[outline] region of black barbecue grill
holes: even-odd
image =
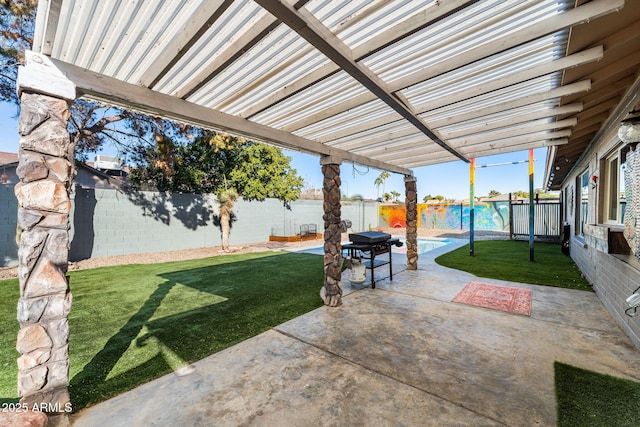
[[[375,288],[375,284],[374,269],[381,266],[388,264],[389,266],[390,279],[392,280],[393,273],[392,266],[392,255],[391,250],[392,246],[402,247],[403,243],[397,238],[391,238],[391,235],[383,232],[363,232],[359,233],[353,233],[349,234],[349,239],[351,243],[342,245],[342,250],[347,252],[348,256],[353,259],[354,258],[368,260],[363,263],[367,269],[371,270],[371,282],[372,288]],[[386,253],[390,254],[388,261],[384,260],[376,259],[376,256],[385,254]]]

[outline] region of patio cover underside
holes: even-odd
[[[33,51],[47,56],[76,85],[78,95],[108,103],[237,135],[291,149],[409,175],[415,167],[549,146],[548,165],[561,156],[571,166],[597,133],[619,121],[637,93],[640,56],[640,4],[627,0],[595,0],[576,4],[571,0],[449,0],[445,1],[407,0],[222,0],[105,2],[96,0],[40,0]],[[555,171],[555,186],[571,169]]]

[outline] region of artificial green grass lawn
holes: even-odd
[[[224,256],[188,261],[146,265],[129,265],[70,272],[70,284],[73,295],[72,309],[69,316],[70,332],[70,392],[74,410],[99,402],[226,348],[321,306],[319,291],[323,283],[323,257],[307,254],[268,252]],[[17,401],[16,379],[17,375],[15,341],[19,327],[16,318],[16,307],[19,295],[18,279],[0,281],[0,363],[3,368],[0,372],[0,402]]]
[[[640,383],[638,382],[598,373],[558,362],[554,363],[558,421],[557,425],[561,427],[581,427],[585,426],[596,427],[632,426],[640,423]]]
[[[470,256],[468,245],[462,247],[437,257],[435,261],[440,265],[468,272],[480,277],[524,283],[544,285],[581,290],[593,290],[571,258],[561,253],[560,244],[535,242],[534,247],[534,262],[529,262],[529,242],[509,240],[487,240],[474,242],[474,257]]]

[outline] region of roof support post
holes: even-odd
[[[68,319],[72,298],[67,277],[69,245],[69,216],[71,205],[69,192],[75,175],[73,159],[75,146],[68,133],[69,104],[75,97],[75,86],[59,74],[39,56],[27,56],[27,65],[19,70],[18,89],[21,96],[21,110],[18,127],[19,133],[19,164],[17,170],[20,182],[14,187],[19,206],[18,211],[19,260],[18,273],[20,288],[17,316],[20,326],[16,347],[21,355],[18,360],[18,391],[22,402],[31,408],[37,405],[38,410],[63,417],[72,410],[69,394]]]
[[[405,196],[406,218],[406,234],[407,256],[407,270],[417,270],[418,266],[417,235],[417,189],[416,178],[413,176],[405,176],[404,180],[405,184]]]
[[[341,277],[342,273],[341,228],[341,205],[340,200],[341,196],[340,159],[333,156],[323,156],[320,160],[323,176],[324,216],[324,285],[320,293],[326,305],[332,307],[339,307],[342,303]]]

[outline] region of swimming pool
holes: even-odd
[[[446,245],[452,243],[452,239],[436,238],[417,238],[418,250],[418,255],[438,248]],[[322,245],[318,247],[306,248],[302,248],[295,250],[300,252],[309,253],[320,255],[324,255],[324,249]],[[403,243],[402,247],[392,247],[392,253],[406,253],[407,250],[404,236],[399,238]],[[344,245],[351,242],[343,242]]]
[[[449,239],[433,238],[417,238],[417,250],[418,254],[422,254],[449,244],[453,241]],[[393,248],[392,252],[402,253],[406,253],[407,250],[406,245],[405,238],[401,238],[402,243],[403,241],[403,246],[399,248]]]

